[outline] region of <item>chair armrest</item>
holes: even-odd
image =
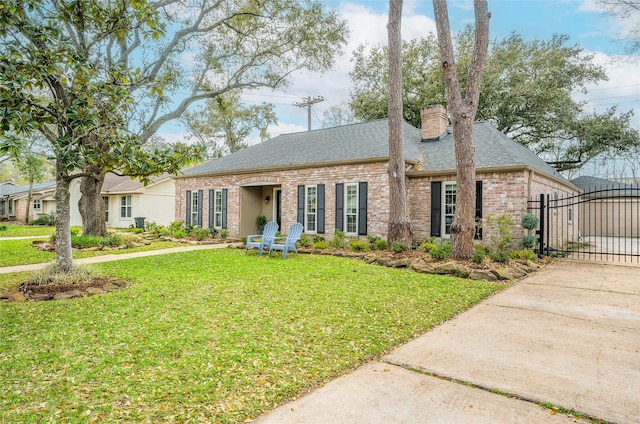
[[[260,238],[263,236],[261,235],[248,235],[246,239],[246,242],[250,242],[252,239],[252,238],[256,239],[254,238]]]

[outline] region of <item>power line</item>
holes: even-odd
[[[297,107],[303,108],[307,108],[308,116],[308,131],[311,131],[311,111],[312,105],[321,102],[325,100],[324,97],[320,96],[310,97],[304,97],[301,102],[294,102],[293,105]]]

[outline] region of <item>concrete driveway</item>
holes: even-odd
[[[619,423],[640,423],[640,268],[606,264],[564,261],[530,276],[457,317],[375,361],[263,416],[256,422],[269,423],[526,423],[534,422],[559,423],[583,421],[564,414],[562,410],[574,411],[598,420]],[[547,403],[560,408],[558,412],[540,407],[537,402]]]

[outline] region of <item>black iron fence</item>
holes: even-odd
[[[579,259],[626,262],[640,262],[640,188],[619,185],[601,188],[574,196],[541,195],[536,199],[528,200],[528,212],[536,215],[540,220],[539,228],[536,232],[538,253],[543,255],[569,257]]]

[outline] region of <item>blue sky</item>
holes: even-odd
[[[634,127],[640,130],[640,63],[622,59],[625,45],[616,39],[626,23],[616,22],[596,7],[593,0],[489,0],[488,5],[491,13],[490,28],[490,38],[503,38],[516,31],[526,39],[549,39],[554,33],[570,35],[570,43],[580,45],[586,52],[594,55],[594,60],[607,69],[610,79],[597,86],[589,86],[590,93],[586,95],[575,94],[577,99],[589,101],[587,111],[604,109],[619,103],[619,111],[636,110],[633,122]],[[344,55],[338,58],[333,70],[323,75],[300,72],[295,75],[290,86],[277,92],[263,90],[243,97],[248,103],[270,102],[275,104],[279,123],[270,129],[271,136],[289,132],[305,131],[307,127],[307,111],[292,105],[304,97],[322,96],[327,100],[313,106],[312,125],[313,129],[322,127],[321,117],[327,108],[348,101],[350,87],[351,51],[364,42],[374,45],[386,43],[387,36],[386,29],[388,5],[388,0],[368,0],[350,1],[324,0],[326,5],[337,10],[340,16],[348,21],[352,34]],[[418,38],[435,31],[432,1],[404,0],[402,32],[404,39]],[[450,23],[453,31],[460,30],[465,24],[474,22],[473,4],[471,0],[449,0]],[[183,130],[175,125],[161,129],[161,135],[174,140]]]

